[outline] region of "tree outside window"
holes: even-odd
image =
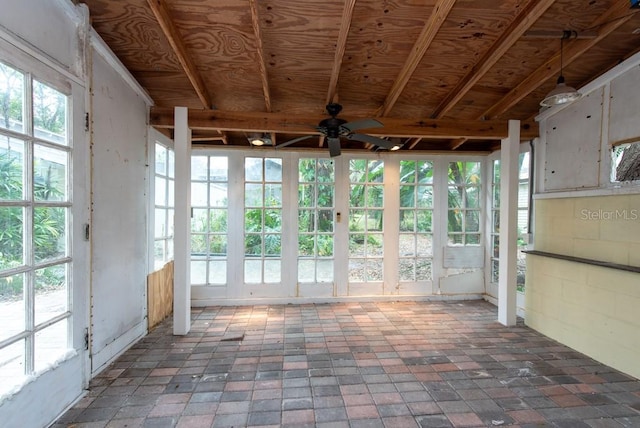
[[[480,245],[480,212],[481,205],[480,201],[481,179],[481,162],[469,162],[460,161],[449,163],[448,174],[448,210],[447,215],[448,241],[449,245]]]

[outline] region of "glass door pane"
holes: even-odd
[[[191,179],[192,210],[191,233],[191,285],[221,286],[227,284],[227,272],[228,256],[227,252],[228,228],[228,158],[223,156],[192,156]]]
[[[490,251],[491,267],[491,283],[498,283],[499,277],[499,242],[500,216],[500,161],[495,159],[492,163],[491,192],[491,218],[490,233],[491,239],[490,243],[491,247]]]
[[[384,162],[380,160],[353,159],[349,163],[349,177],[350,181],[349,192],[349,240],[348,277],[349,283],[361,283],[380,282],[383,278],[384,237],[383,222],[384,203],[383,199],[384,179]]]
[[[244,283],[249,284],[275,284],[281,282],[282,258],[282,159],[276,158],[264,158],[246,157],[244,164],[245,173],[244,181]]]
[[[517,290],[524,293],[526,269],[526,254],[522,251],[527,249],[528,243],[530,209],[530,152],[524,152],[519,155],[519,170],[518,193],[518,207],[517,212],[518,218],[517,222],[518,246],[517,269]]]
[[[327,159],[300,159],[298,163],[298,279],[299,283],[309,283],[332,282],[334,278],[334,198],[335,194],[334,161]]]
[[[480,189],[481,182],[480,178],[481,162],[449,162],[448,175],[448,245],[480,245],[480,220],[481,216]]]
[[[409,282],[428,281],[432,280],[433,228],[432,220],[433,216],[433,166],[431,161],[422,161],[402,160],[400,164],[400,190],[399,255],[399,282]]]
[[[0,212],[0,319],[3,328],[0,338],[0,396],[44,368],[60,363],[71,347],[71,318],[72,271],[70,221],[72,206],[70,175],[72,155],[68,129],[69,96],[21,71],[0,62],[0,94],[6,101],[6,108],[0,112],[0,199],[3,203]],[[78,317],[78,323],[82,323],[82,317]]]

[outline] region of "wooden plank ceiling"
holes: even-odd
[[[289,146],[285,149],[317,148],[325,143],[315,126],[327,115],[325,104],[338,101],[344,108],[339,117],[350,121],[374,117],[385,126],[358,131],[404,144],[400,150],[490,152],[506,134],[507,119],[521,119],[523,140],[537,136],[538,129],[534,119],[540,110],[539,101],[554,87],[560,71],[560,48],[564,30],[570,30],[571,37],[563,41],[563,73],[569,85],[580,88],[640,49],[640,9],[631,9],[629,0],[120,0],[82,0],[89,8],[93,27],[154,100],[150,123],[170,134],[173,124],[173,106],[189,106],[194,143],[216,146],[249,146],[248,137],[257,132],[268,134],[275,145],[303,135],[317,135]],[[343,138],[342,149],[367,150],[376,149],[369,144]]]

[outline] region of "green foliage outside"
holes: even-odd
[[[227,237],[226,239],[228,212],[227,209],[199,209],[194,211],[191,230],[191,253],[195,255],[202,255],[207,254],[218,256],[224,256],[227,252]],[[207,249],[207,237],[209,241]]]
[[[298,214],[298,252],[299,256],[318,257],[329,257],[333,255],[333,218],[335,179],[334,161],[329,159],[300,159],[298,166],[299,176],[298,203],[299,207]]]
[[[352,209],[349,214],[350,249],[364,242],[364,232],[379,231],[383,230],[383,196],[384,162],[380,160],[369,160],[359,159],[350,161],[350,193],[349,195],[350,207],[355,208],[363,208],[362,210]],[[370,245],[381,244],[376,242],[369,242]],[[363,232],[362,236],[352,232]]]
[[[449,234],[449,238],[453,243],[460,244],[479,244],[480,218],[480,162],[467,162],[460,161],[449,163],[448,176],[448,197],[447,226]]]
[[[34,80],[32,86],[32,115],[35,134],[55,142],[65,142],[67,107],[67,97],[49,86]],[[65,256],[65,247],[66,209],[53,207],[35,207],[33,211],[33,239],[32,244],[34,261],[39,262]],[[24,231],[26,209],[20,206],[0,207],[0,269],[5,270],[25,265],[24,240],[27,236]],[[0,62],[0,127],[24,132],[25,86],[25,75],[19,71]],[[5,141],[0,152],[0,200],[11,201],[20,201],[24,200],[24,146],[21,141],[3,137]],[[60,170],[55,163],[39,158],[37,146],[34,150],[33,197],[35,201],[59,201],[65,198],[64,190],[66,186],[64,165]],[[66,273],[64,266],[53,266],[36,271],[34,285],[36,291],[64,286]],[[0,278],[0,299],[10,299],[22,296],[24,287],[23,274]]]
[[[400,161],[400,231],[405,232],[432,232],[433,185],[433,167],[431,162],[427,161]]]
[[[271,208],[267,209],[254,208],[256,209],[245,209],[245,255],[250,256],[279,256],[281,252],[282,209]],[[266,206],[275,206],[277,202],[266,200]]]
[[[64,255],[64,236],[66,220],[66,208],[40,207],[33,210],[33,241],[34,257],[36,261],[43,261]],[[0,269],[9,269],[24,264],[24,214],[25,210],[21,207],[1,207],[0,212]],[[23,176],[22,157],[20,153],[12,152],[0,153],[0,177],[2,181],[0,188],[0,200],[23,200]],[[63,197],[60,193],[58,184],[48,178],[35,175],[34,180],[34,196],[37,201],[58,200]],[[23,289],[23,278],[21,274],[16,276],[0,279],[0,298],[10,298],[22,295]],[[64,284],[64,272],[60,273],[51,269],[44,269],[37,272],[42,278],[36,277],[36,290],[44,288],[54,288]]]

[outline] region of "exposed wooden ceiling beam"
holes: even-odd
[[[461,139],[456,139],[450,142],[449,149],[451,150],[455,150],[457,149],[465,143],[465,142],[469,140],[465,138],[459,138]]]
[[[185,72],[204,108],[211,108],[212,104],[211,100],[203,80],[194,63],[187,51],[182,41],[182,37],[172,20],[167,6],[164,0],[147,0],[147,1],[161,28]]]
[[[189,109],[189,128],[196,130],[207,130],[257,132],[275,132],[306,135],[316,135],[320,134],[311,124],[317,123],[325,117],[318,115],[294,115],[282,113],[250,112],[225,111],[217,110],[199,110]],[[463,138],[489,140],[499,138],[505,138],[508,134],[508,120],[456,120],[434,119],[403,119],[386,117],[384,121],[384,127],[368,129],[367,134],[381,137],[450,138]],[[172,128],[174,117],[172,108],[153,107],[150,114],[150,125],[160,128]],[[532,138],[538,135],[538,123],[522,121],[521,126],[521,138]]]
[[[439,0],[434,7],[431,15],[422,30],[397,78],[394,82],[380,110],[379,116],[387,116],[390,112],[409,81],[426,52],[454,5],[456,0]]]
[[[228,142],[226,134],[222,134],[224,135],[212,136],[206,136],[192,137],[191,139],[192,143],[197,143],[213,141],[222,141],[227,146]]]
[[[529,3],[507,29],[502,33],[500,37],[485,54],[483,58],[461,79],[457,85],[438,106],[432,114],[432,118],[440,118],[447,114],[500,59],[526,31],[532,25],[540,18],[549,7],[555,3],[555,0],[537,0]]]
[[[405,145],[408,145],[408,150],[411,150],[415,148],[418,143],[423,139],[419,137],[415,138],[412,138],[405,143]]]
[[[249,0],[251,11],[252,25],[256,42],[256,48],[257,52],[259,69],[262,85],[266,109],[267,113],[272,111],[271,100],[271,96],[269,86],[265,60],[264,57],[264,51],[262,41],[262,36],[258,13],[257,0]]]
[[[598,27],[598,36],[592,39],[571,40],[565,43],[563,53],[563,66],[569,64],[598,43],[631,18],[634,15],[629,13],[629,3],[619,0],[615,5],[597,19],[591,27]],[[488,109],[481,117],[494,118],[504,113],[549,79],[557,77],[560,70],[560,52],[547,61],[514,88],[497,103]]]
[[[326,104],[333,102],[337,102],[334,98],[336,94],[337,84],[341,68],[346,47],[346,43],[350,28],[353,15],[353,12],[356,0],[346,0],[345,3],[340,26],[340,30],[336,47],[334,59],[326,101]]]

